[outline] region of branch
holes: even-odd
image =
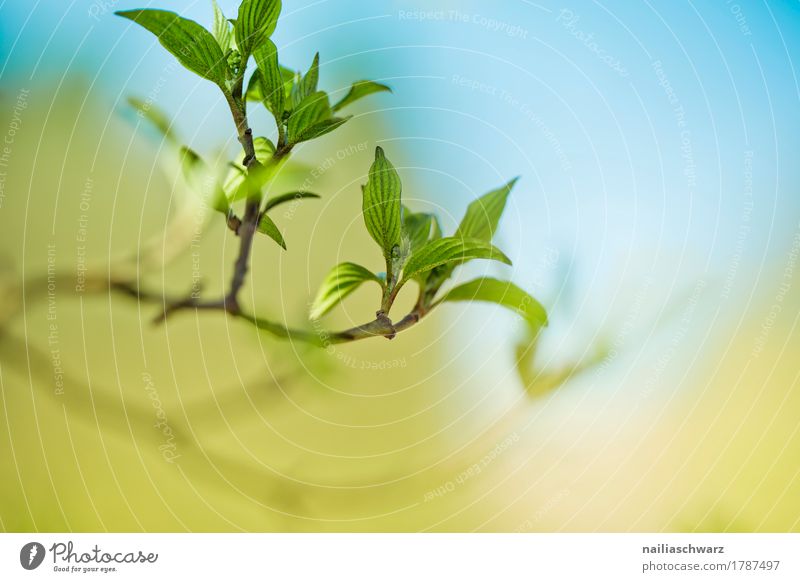
[[[186,310],[221,310],[232,316],[248,321],[258,328],[279,337],[301,341],[323,346],[376,337],[394,338],[396,334],[416,324],[431,309],[425,295],[421,291],[416,308],[395,324],[387,315],[400,288],[394,279],[391,257],[387,257],[387,286],[380,310],[373,321],[345,330],[336,332],[318,331],[290,328],[282,324],[261,318],[243,311],[238,298],[247,276],[254,237],[261,217],[261,195],[248,197],[246,201],[244,216],[240,219],[231,212],[227,218],[227,227],[240,237],[239,251],[235,263],[229,288],[223,297],[213,300],[200,300],[195,293],[182,298],[168,298],[163,294],[148,292],[141,289],[137,281],[123,281],[98,277],[94,279],[93,291],[112,290],[143,301],[157,302],[163,306],[162,312],[155,318],[154,323],[160,323],[176,312]],[[244,154],[243,164],[248,174],[262,165],[256,156],[252,132],[249,126],[246,113],[246,100],[242,95],[242,83],[240,78],[231,92],[225,94]],[[279,138],[270,163],[276,163],[291,153],[292,145],[287,143],[282,125],[278,122]]]
[[[201,301],[192,296],[168,303],[163,312],[155,321],[161,322],[174,313],[183,309],[221,309],[233,315],[241,315],[241,307],[238,300],[239,293],[244,284],[249,268],[249,261],[254,238],[261,214],[259,197],[247,198],[244,215],[241,219],[232,215],[228,216],[227,226],[240,237],[240,246],[228,292],[219,300]],[[242,162],[248,173],[261,166],[256,156],[252,132],[246,116],[246,101],[241,98],[241,84],[230,94],[226,95],[229,106],[245,156]],[[283,157],[290,153],[291,147],[279,140],[279,148],[273,155],[273,162],[277,163]]]

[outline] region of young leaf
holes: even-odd
[[[427,243],[409,258],[403,270],[403,282],[409,280],[420,274],[431,270],[440,265],[447,265],[460,263],[472,259],[493,259],[510,265],[511,261],[498,249],[487,242],[477,239],[469,239],[457,237],[447,237]]]
[[[315,92],[304,99],[294,110],[288,120],[288,142],[294,144],[302,141],[300,138],[303,132],[317,124],[330,119],[331,113],[327,94],[323,92]]]
[[[212,34],[222,50],[223,54],[228,52],[232,47],[233,32],[230,24],[225,17],[216,0],[212,0],[214,15],[214,19],[212,29]]]
[[[228,199],[232,202],[246,198],[248,194],[247,189],[244,187],[247,174],[244,167],[240,164],[236,163],[230,163],[230,168],[227,176],[224,181],[223,189],[226,194]],[[261,136],[257,136],[253,141],[256,158],[264,167],[272,165],[272,157],[275,151],[275,146],[270,140]],[[265,183],[266,177],[262,171],[262,176],[264,179],[261,184]]]
[[[230,167],[227,175],[223,183],[223,188],[230,203],[246,197],[246,190],[245,192],[243,186],[246,176],[246,172],[243,166],[234,163],[230,163]]]
[[[181,165],[184,175],[187,179],[193,175],[198,169],[202,169],[205,164],[200,156],[193,150],[187,146],[181,146],[180,150],[181,156]]]
[[[227,216],[230,207],[225,192],[213,175],[211,169],[201,157],[193,150],[185,145],[180,147],[180,157],[182,172],[186,181],[193,189],[201,194],[211,208]]]
[[[296,77],[301,80],[301,77],[291,70],[279,64],[278,66],[283,84],[284,92],[284,112],[289,112],[292,110],[291,101],[291,93]],[[256,101],[263,102],[266,92],[263,88],[261,75],[252,75],[248,84],[246,95],[247,101]]]
[[[457,286],[449,291],[441,298],[440,302],[455,301],[481,301],[495,303],[506,307],[516,312],[523,317],[530,326],[532,330],[536,330],[548,324],[547,313],[543,306],[533,297],[513,283],[490,278],[479,278]]]
[[[292,89],[296,80],[301,79],[300,74],[282,65],[279,65],[281,76],[283,80],[285,101],[288,105],[285,109],[291,110],[290,100]]]
[[[224,190],[230,203],[249,198],[260,199],[262,195],[262,189],[267,182],[274,174],[280,164],[274,162],[270,159],[266,159],[261,166],[257,166],[252,168],[248,171],[241,165],[233,163],[229,164],[231,168],[224,183]]]
[[[403,206],[403,230],[409,241],[410,252],[414,252],[430,240],[435,220],[434,215],[425,213],[412,213]]]
[[[167,115],[152,103],[143,101],[135,97],[128,97],[127,100],[130,105],[137,110],[138,115],[151,123],[166,139],[174,144],[177,144],[177,139],[172,128],[172,124]]]
[[[371,81],[362,80],[353,83],[348,93],[338,102],[332,107],[332,111],[336,112],[358,100],[368,95],[378,92],[385,91],[392,92],[391,88],[385,85]]]
[[[245,96],[248,102],[264,102],[266,92],[263,88],[262,76],[258,71],[251,75],[245,94]]]
[[[432,227],[430,240],[435,240],[439,239],[443,236],[440,222],[438,216],[434,214],[433,217],[433,223]]]
[[[169,11],[150,9],[136,9],[138,10],[119,11],[115,13],[140,25],[156,35],[163,46],[176,57],[183,66],[201,76],[215,83],[227,92],[225,82],[230,73],[221,48],[213,36],[199,24]]]
[[[401,193],[402,187],[400,177],[391,163],[386,157],[381,147],[376,147],[375,159],[369,171],[369,177],[367,183],[363,188],[363,197],[362,208],[366,227],[369,233],[382,249],[387,262],[391,258],[393,248],[400,243],[401,227]]]
[[[258,136],[253,141],[256,159],[263,164],[267,164],[270,159],[276,151],[275,145],[266,137]]]
[[[260,216],[258,227],[258,232],[265,234],[271,238],[285,250],[286,250],[286,244],[284,238],[271,218],[265,213]]]
[[[470,203],[464,216],[456,232],[456,236],[479,239],[486,241],[491,241],[505,206],[509,194],[518,178],[514,178],[503,186],[486,194]]]
[[[277,48],[271,40],[267,39],[255,50],[254,56],[258,69],[252,77],[260,80],[260,86],[262,100],[267,108],[273,115],[278,125],[282,124],[285,101],[284,85],[278,61]]]
[[[359,265],[348,262],[336,265],[326,276],[312,304],[310,315],[311,319],[318,319],[360,286],[363,282],[372,280],[384,285],[374,273]]]
[[[298,82],[294,84],[291,90],[291,101],[292,107],[296,107],[308,96],[316,92],[318,83],[319,73],[319,53],[317,52],[308,71]]]
[[[333,117],[314,124],[304,129],[297,135],[295,137],[294,143],[299,143],[320,137],[336,129],[349,120],[352,116],[348,116],[343,118]]]
[[[234,26],[235,37],[238,49],[242,55],[243,65],[247,63],[247,58],[274,32],[281,9],[281,0],[243,0],[240,5],[237,19]]]
[[[319,194],[301,191],[296,191],[283,194],[269,199],[265,205],[264,212],[266,212],[279,205],[285,203],[303,199],[320,198]]]

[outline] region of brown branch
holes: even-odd
[[[101,294],[111,291],[142,301],[162,306],[162,312],[154,319],[154,323],[160,323],[177,311],[199,310],[222,311],[233,317],[249,322],[258,328],[280,338],[295,340],[319,346],[344,343],[377,337],[392,339],[399,333],[415,325],[436,306],[426,304],[425,295],[421,292],[416,305],[411,312],[395,323],[380,310],[374,320],[352,328],[340,331],[314,330],[291,328],[280,323],[255,316],[241,310],[233,311],[227,308],[224,299],[206,301],[190,296],[182,298],[170,296],[164,293],[145,289],[135,280],[131,281],[110,278],[107,274],[86,274],[83,289],[79,293]],[[59,272],[47,277],[43,276],[28,280],[24,285],[26,301],[30,303],[44,299],[48,278],[58,282],[58,286],[74,290],[75,276],[73,272]]]
[[[228,292],[219,300],[201,301],[191,296],[166,304],[164,311],[155,321],[161,322],[174,313],[183,309],[221,309],[235,315],[242,311],[237,297],[244,284],[249,267],[249,261],[255,233],[257,229],[260,216],[260,197],[251,197],[247,199],[244,216],[240,219],[231,213],[227,220],[227,226],[240,237],[239,253],[234,265],[234,271]],[[261,166],[256,156],[252,132],[247,120],[245,100],[241,98],[241,86],[231,94],[226,96],[244,153],[243,163],[248,173]],[[288,153],[290,149],[284,146],[280,153],[276,151],[273,157],[275,162]]]

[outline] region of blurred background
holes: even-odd
[[[345,127],[299,149],[275,187],[309,190],[324,196],[276,215],[289,249],[258,239],[244,300],[263,316],[307,327],[307,305],[330,265],[348,259],[381,271],[381,257],[362,226],[360,187],[378,144],[400,170],[409,207],[438,212],[451,233],[469,201],[519,175],[496,239],[515,266],[471,264],[458,278],[487,273],[508,277],[543,301],[552,320],[532,359],[519,361],[521,329],[513,314],[484,304],[444,306],[392,342],[377,339],[323,350],[283,341],[219,314],[184,312],[155,327],[158,307],[92,287],[92,282],[124,271],[155,292],[185,293],[198,276],[211,297],[228,281],[237,243],[218,216],[205,217],[180,179],[169,144],[125,103],[133,95],[167,112],[183,142],[215,161],[240,157],[227,108],[214,86],[180,68],[152,36],[112,12],[151,4],[120,1],[0,2],[0,396],[0,529],[20,531],[800,531],[800,332],[800,204],[797,156],[800,134],[800,3],[544,2],[285,0],[275,39],[283,64],[306,71],[316,50],[321,51],[321,87],[337,98],[358,78],[384,82],[394,89],[359,101]],[[376,289],[364,287],[324,320],[333,330],[370,320],[379,300]],[[213,11],[206,1],[162,0],[152,6],[170,9],[210,26]],[[262,109],[250,116],[257,135],[274,135],[269,118]],[[227,16],[236,14],[237,1],[219,0]]]

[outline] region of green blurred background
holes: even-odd
[[[404,179],[404,196],[415,209],[438,211],[451,231],[470,199],[522,173],[498,237],[516,263],[513,269],[476,263],[462,277],[486,272],[510,277],[544,301],[553,319],[534,362],[518,373],[514,348],[521,334],[513,315],[485,305],[445,306],[393,341],[366,341],[325,351],[277,339],[216,313],[182,313],[155,327],[156,307],[115,294],[74,289],[84,263],[91,277],[137,274],[148,289],[184,293],[199,271],[210,297],[229,279],[237,242],[217,217],[205,217],[181,181],[169,146],[124,103],[130,94],[151,100],[172,117],[185,142],[215,161],[239,156],[227,112],[211,87],[178,68],[151,37],[110,14],[131,3],[0,4],[0,134],[5,138],[0,201],[0,394],[0,528],[9,531],[800,531],[800,348],[797,262],[800,248],[797,153],[800,103],[793,61],[800,41],[796,4],[749,6],[743,20],[730,6],[575,4],[567,8],[516,2],[491,7],[475,2],[302,3],[286,1],[275,38],[284,62],[302,70],[320,49],[322,87],[334,93],[360,77],[387,82],[395,91],[363,100],[346,126],[302,149],[277,179],[276,190],[304,187],[324,195],[276,218],[287,239],[286,253],[266,238],[257,241],[245,299],[260,315],[304,326],[308,303],[329,266],[346,259],[380,270],[380,256],[362,226],[360,190],[376,144],[384,146]],[[324,320],[333,330],[369,320],[375,309],[377,289],[363,288]],[[209,24],[211,9],[203,2],[164,1],[159,4]],[[273,129],[263,111],[252,118],[258,134],[269,135]],[[606,54],[624,62],[625,76],[602,60]],[[562,383],[573,365],[587,368]],[[229,15],[236,2],[220,2]],[[418,11],[443,11],[424,19]]]

